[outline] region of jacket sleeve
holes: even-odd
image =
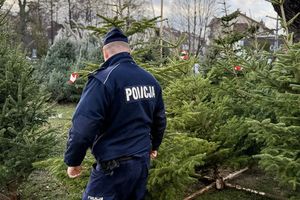
[[[95,138],[100,132],[102,128],[105,117],[106,110],[109,105],[109,94],[105,85],[95,78],[91,78],[88,82],[83,92],[80,100],[78,104],[72,120],[72,126],[69,132],[69,137],[67,142],[67,146],[65,154],[64,161],[68,166],[79,166],[82,162],[86,154],[87,149],[92,146]]]
[[[162,96],[162,92],[160,88],[158,95],[158,97],[154,113],[153,118],[153,123],[151,128],[152,144],[152,150],[158,150],[159,147],[162,141],[164,133],[166,126],[166,120],[165,109],[163,100]]]

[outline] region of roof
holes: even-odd
[[[240,12],[239,15],[243,16],[248,19],[255,23],[260,24],[262,27],[263,28],[267,30],[268,31],[272,31],[272,30],[265,26],[265,25],[262,21],[260,22],[257,21],[252,18],[248,17],[247,15]]]
[[[191,33],[190,34],[186,31],[183,31],[183,32],[176,29],[175,28],[167,27],[164,26],[163,28],[164,32],[170,33],[171,34],[176,37],[179,37],[184,34],[186,35],[190,35],[193,38],[197,38],[198,40],[199,36],[199,35]],[[204,41],[203,40],[205,39],[201,37],[200,40]]]
[[[262,26],[262,28],[269,32],[273,31],[272,30],[265,26],[266,25],[262,22],[259,22],[255,20],[254,19],[249,17],[245,14],[241,13],[238,9],[237,11],[239,12],[239,16],[245,17],[248,20],[256,24],[258,24]],[[208,26],[209,27],[211,27],[215,25],[216,24],[220,23],[221,19],[221,18],[216,17],[212,19]],[[235,25],[240,25],[244,27],[244,23],[238,23]],[[243,29],[242,27],[241,29]],[[239,28],[238,29],[239,31]]]

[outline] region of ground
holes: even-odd
[[[49,173],[44,170],[35,170],[28,178],[26,182],[20,187],[21,199],[28,200],[58,200],[75,199],[73,194],[67,193],[68,189]],[[266,192],[275,196],[281,197],[289,197],[291,194],[296,195],[296,199],[300,199],[300,192],[297,193],[290,191],[286,188],[282,189],[276,181],[274,181],[272,177],[265,174],[257,168],[253,168],[231,181],[231,183],[242,185],[244,187]],[[55,148],[54,156],[62,156],[64,151],[69,129],[71,124],[71,118],[75,108],[74,104],[70,104],[66,105],[56,105],[55,108],[58,113],[50,118],[50,123],[59,130],[57,134],[58,142]],[[246,192],[233,189],[225,189],[221,191],[212,190],[198,197],[196,200],[270,200],[270,198],[264,197]],[[200,185],[196,187],[201,187],[201,183]]]

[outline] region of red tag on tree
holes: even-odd
[[[180,57],[182,60],[188,60],[189,58],[188,52],[186,51],[182,51]]]
[[[70,77],[69,81],[68,82],[73,84],[79,76],[80,75],[76,72],[73,72]]]
[[[235,66],[234,69],[236,71],[242,71],[243,68],[240,66]]]

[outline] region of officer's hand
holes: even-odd
[[[67,169],[67,173],[70,178],[75,178],[80,176],[81,174],[82,167],[80,166],[77,166],[73,167],[68,167]]]
[[[158,151],[154,150],[155,151],[151,151],[150,155],[151,159],[155,159],[157,157],[158,153]]]

